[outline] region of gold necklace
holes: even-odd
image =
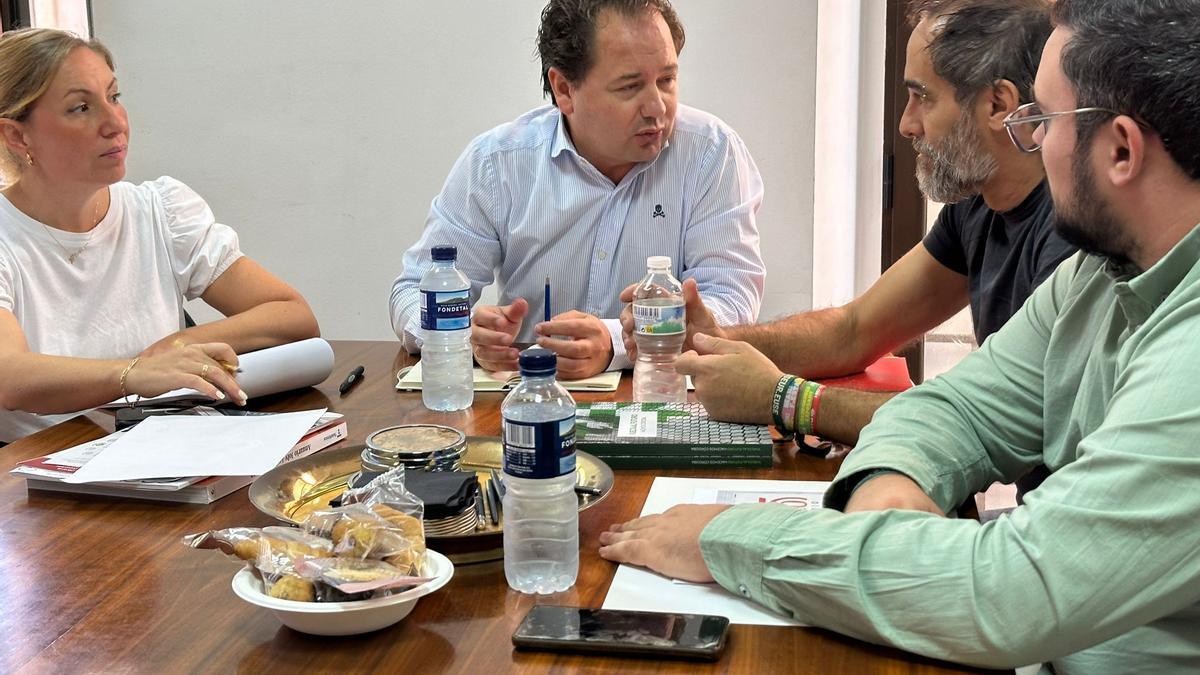
[[[74,265],[75,261],[84,251],[89,246],[101,219],[100,208],[104,204],[102,199],[94,210],[92,221],[93,225],[89,232],[88,236],[81,247],[72,253],[53,233],[52,229],[40,221],[38,221],[43,227],[47,233],[63,251],[68,260],[69,264]]]

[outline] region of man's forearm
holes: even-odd
[[[845,444],[856,445],[861,431],[871,420],[876,411],[885,403],[897,394],[893,392],[867,392],[850,389],[829,387],[824,390],[821,396],[816,423],[813,433],[823,438]]]
[[[766,355],[783,371],[810,379],[837,376],[860,371],[883,354],[867,353],[863,346],[866,342],[857,338],[852,312],[844,306],[801,313],[763,324],[742,325],[723,329],[726,338],[747,342]]]

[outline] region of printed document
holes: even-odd
[[[62,480],[66,483],[83,483],[185,476],[259,475],[275,467],[324,413],[325,409],[290,413],[243,416],[152,416],[127,431],[84,464],[74,473]]]
[[[615,609],[720,615],[737,624],[795,626],[804,625],[726,590],[717,584],[696,584],[671,580],[642,568],[621,564],[617,570],[603,605],[603,609]],[[819,509],[829,482],[728,479],[701,479],[658,477],[654,481],[640,515],[659,514],[678,504],[717,504],[780,503],[803,509]]]

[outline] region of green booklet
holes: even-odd
[[[773,462],[772,439],[767,426],[722,422],[711,419],[700,403],[678,403],[594,402],[577,404],[575,433],[577,447],[603,460],[615,469],[734,467],[771,467]]]

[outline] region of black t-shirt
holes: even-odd
[[[1075,253],[1076,249],[1058,236],[1053,225],[1053,207],[1047,183],[1043,181],[1014,209],[1000,214],[991,210],[980,195],[943,208],[934,226],[923,241],[925,247],[940,264],[967,277],[974,331],[978,343],[1001,328],[1021,306],[1037,286],[1046,279],[1063,260]]]

